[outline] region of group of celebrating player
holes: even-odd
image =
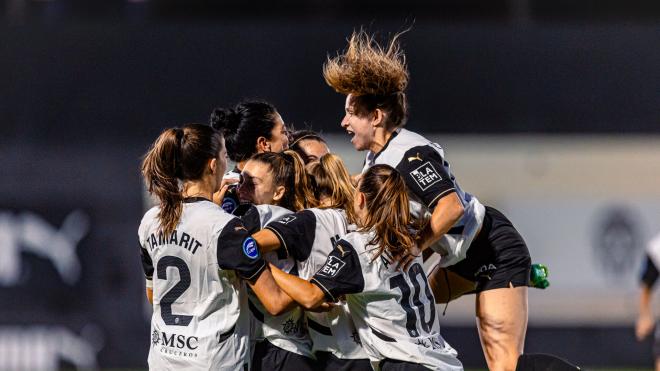
[[[409,75],[396,35],[384,48],[362,31],[353,34],[346,50],[323,65],[325,81],[338,92],[346,95],[345,116],[341,122],[357,151],[368,151],[362,174],[351,177],[340,157],[331,153],[322,137],[311,131],[289,133],[278,111],[266,102],[246,101],[233,108],[213,110],[210,125],[192,124],[166,130],[158,137],[144,158],[142,170],[147,186],[161,203],[146,213],[139,228],[142,261],[147,280],[147,294],[154,307],[149,365],[153,369],[310,370],[463,370],[456,351],[441,337],[436,303],[445,303],[467,293],[475,293],[477,325],[486,360],[490,370],[508,370],[555,362],[540,356],[522,355],[527,322],[527,289],[530,271],[530,255],[523,239],[504,215],[459,188],[440,146],[404,128],[407,117],[406,89]],[[227,156],[237,164],[235,169],[227,173]]]

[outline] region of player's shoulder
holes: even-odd
[[[649,253],[656,254],[660,257],[660,234],[657,234],[648,242],[647,247],[647,252]]]
[[[142,218],[138,229],[138,233],[140,237],[152,230],[158,225],[159,221],[158,217],[160,210],[160,206],[154,206],[145,213]]]
[[[198,228],[210,228],[212,233],[219,233],[228,224],[237,217],[226,212],[218,205],[210,201],[202,201],[193,203],[187,205],[183,215],[186,219],[186,224]]]
[[[401,129],[382,152],[379,156],[378,163],[384,163],[396,167],[403,163],[405,163],[408,157],[422,157],[434,152],[438,152],[438,145],[433,143],[429,140],[421,135],[405,129]]]

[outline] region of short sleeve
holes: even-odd
[[[291,215],[287,215],[272,222],[265,227],[275,233],[287,255],[292,257],[296,261],[306,261],[310,255],[315,238],[317,220],[315,214],[310,210],[304,210]]]
[[[154,269],[152,259],[148,252],[146,248],[140,246],[141,263],[145,274],[145,278],[148,280],[152,280]]]
[[[364,291],[364,278],[358,254],[350,243],[342,239],[337,244],[333,250],[328,256],[325,264],[312,278],[310,282],[318,286],[324,292],[326,297],[329,301],[336,302],[340,296],[348,294],[354,294]]]
[[[642,270],[641,281],[648,287],[653,287],[657,280],[660,275],[658,269],[653,262],[651,258],[647,255],[646,257],[643,272]]]
[[[230,270],[234,270],[241,278],[252,281],[256,280],[261,272],[265,269],[266,265],[260,254],[255,240],[251,237],[242,222],[238,219],[234,218],[224,227],[218,238],[217,247],[217,256],[219,268]]]
[[[408,150],[404,155],[401,161],[396,168],[404,178],[409,191],[418,196],[429,209],[433,208],[439,199],[455,191],[456,190],[453,177],[449,175],[444,165],[444,161],[439,153],[429,146],[419,146]]]
[[[253,234],[261,229],[261,220],[259,212],[256,206],[252,205],[250,207],[240,218],[247,230],[249,234]]]

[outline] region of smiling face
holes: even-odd
[[[373,117],[370,115],[362,116],[358,115],[355,105],[351,102],[353,97],[350,93],[346,98],[345,105],[345,115],[341,123],[342,128],[344,128],[351,137],[351,143],[357,151],[369,150],[374,140],[375,129]]]
[[[274,184],[274,178],[270,166],[260,161],[250,160],[244,166],[241,175],[241,179],[238,188],[238,194],[241,202],[248,202],[256,205],[265,204],[275,204],[281,199],[282,195],[279,187]]]

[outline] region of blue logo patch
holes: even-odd
[[[231,214],[236,208],[237,204],[235,200],[233,198],[225,197],[222,202],[221,206],[224,211]]]
[[[246,256],[251,259],[257,259],[259,256],[259,252],[256,241],[251,237],[249,237],[244,240],[243,245],[243,251]]]

